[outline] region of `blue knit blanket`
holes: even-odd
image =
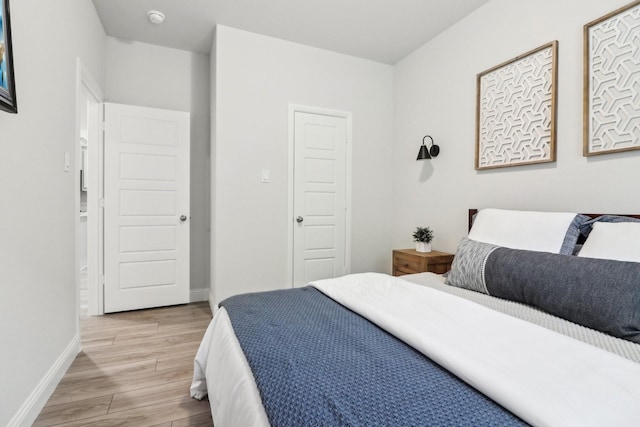
[[[527,425],[521,420],[414,349],[370,322],[335,302],[314,288],[302,288],[234,296],[220,303],[227,311],[237,337],[254,375],[271,426],[500,426]]]

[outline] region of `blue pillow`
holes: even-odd
[[[590,217],[578,213],[569,226],[559,253],[567,255],[571,255],[575,254],[577,247],[577,243],[579,238],[581,234],[581,228],[585,222],[589,221]]]

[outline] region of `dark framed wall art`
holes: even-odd
[[[12,113],[17,113],[17,107],[14,72],[11,34],[10,15],[9,0],[0,0],[0,109]]]
[[[477,75],[476,144],[475,169],[479,170],[549,162],[554,162],[556,154],[556,110],[558,41],[553,41],[496,66]]]
[[[583,155],[588,156],[634,150],[640,150],[640,1],[635,1],[589,23],[584,26],[584,83]]]

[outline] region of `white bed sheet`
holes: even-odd
[[[265,411],[251,370],[233,330],[228,314],[224,308],[220,308],[214,313],[214,317],[206,331],[194,362],[194,377],[191,387],[191,396],[201,400],[208,394],[213,419],[216,427],[266,427],[270,425]]]
[[[319,282],[317,288],[412,345],[528,422],[537,425],[621,426],[635,425],[640,416],[640,365],[551,331],[448,294],[384,275],[370,273]],[[191,390],[192,397],[203,398],[208,391],[214,422],[217,427],[234,426],[269,426],[252,373],[233,331],[228,315],[224,309],[219,309],[206,333],[194,364],[194,380]],[[435,329],[446,344],[433,349],[418,327],[413,326],[439,318],[444,322]],[[364,293],[347,283],[354,280],[360,281],[368,287],[370,282],[380,282]],[[541,374],[544,357],[552,357],[552,375]],[[479,348],[470,349],[470,340],[489,353],[485,359],[478,359]],[[552,340],[553,345],[536,343],[533,338],[540,335]],[[465,338],[461,340],[447,338],[456,334],[451,327],[458,328]],[[450,300],[461,300],[457,308],[445,308]],[[516,352],[499,361],[495,356],[512,350]],[[514,389],[513,384],[521,384],[522,380],[530,382],[525,391],[519,386]],[[533,336],[523,339],[519,330],[523,327]],[[540,377],[552,378],[536,384]],[[562,389],[557,383],[565,383],[567,389]],[[511,325],[505,334],[504,323]],[[405,309],[420,306],[416,311]],[[471,324],[474,330],[469,341]],[[551,386],[553,393],[545,391]]]

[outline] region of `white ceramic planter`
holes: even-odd
[[[416,251],[419,252],[423,253],[427,253],[432,251],[430,243],[418,242],[416,242]]]

